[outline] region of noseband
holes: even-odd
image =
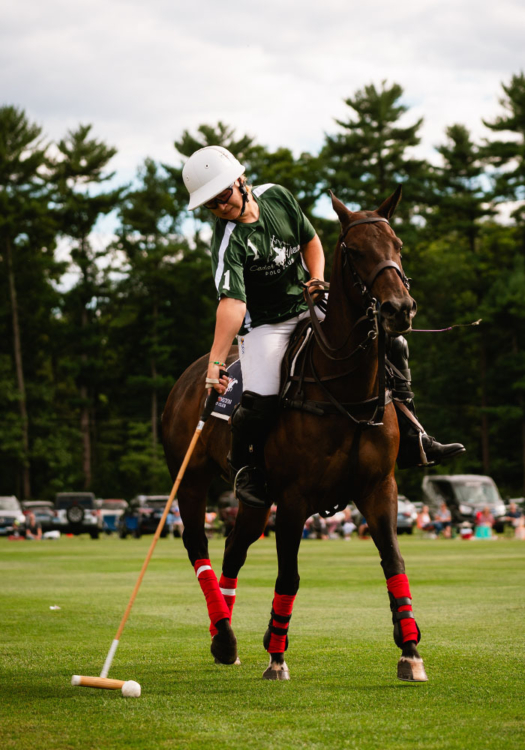
[[[389,221],[384,218],[376,217],[378,218],[363,218],[350,223],[342,233],[339,238],[340,247],[343,251],[344,262],[349,265],[355,284],[360,290],[362,296],[368,298],[367,303],[376,305],[377,301],[373,296],[371,292],[372,287],[379,275],[385,270],[392,267],[396,272],[407,290],[410,291],[410,281],[396,262],[392,260],[386,260],[377,264],[367,278],[363,281],[359,275],[350,254],[350,250],[345,241],[348,231],[352,228],[359,225],[382,222],[389,225]]]

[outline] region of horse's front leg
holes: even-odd
[[[412,610],[412,598],[403,560],[399,548],[397,537],[397,487],[393,477],[389,477],[364,503],[362,510],[366,518],[370,532],[380,554],[381,562],[386,580],[394,626],[394,638],[396,645],[403,651],[398,664],[397,677],[402,680],[417,682],[424,682],[428,679],[417,648],[421,635]]]
[[[284,658],[284,654],[288,647],[288,630],[294,603],[299,586],[300,579],[298,569],[298,553],[306,518],[300,504],[295,504],[287,498],[288,502],[283,500],[277,509],[275,530],[278,561],[278,575],[276,581],[274,596],[269,625],[262,642],[269,655],[269,665],[263,674],[263,678],[270,680],[290,680],[289,670]]]

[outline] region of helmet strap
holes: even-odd
[[[242,205],[242,209],[240,215],[241,216],[244,214],[247,202],[250,200],[249,194],[246,188],[245,184],[243,180],[239,180],[239,189],[241,193],[243,201]]]

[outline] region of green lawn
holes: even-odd
[[[71,674],[99,675],[152,537],[139,540],[79,538],[39,543],[13,543],[0,538],[0,748],[58,748],[182,748],[186,749],[267,748],[521,748],[525,747],[525,543],[512,540],[482,541],[401,539],[417,617],[423,636],[420,648],[430,680],[425,684],[405,684],[395,678],[399,650],[394,646],[386,588],[375,548],[370,541],[303,541],[299,566],[303,579],[291,625],[291,644],[286,658],[293,678],[288,682],[268,682],[260,679],[268,660],[261,643],[270,611],[276,568],[274,539],[261,540],[253,547],[241,576],[234,619],[242,666],[215,666],[209,652],[206,606],[179,539],[160,540],[122,638],[109,676],[141,682],[142,698],[125,700],[120,692],[70,687]],[[222,540],[211,541],[211,556],[216,572],[220,571]]]

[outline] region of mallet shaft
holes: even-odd
[[[203,426],[200,421],[197,427],[174,484],[154,536],[141,570],[115,637],[114,641],[119,641],[130,612],[141,584],[148,565],[165,523],[168,514],[170,510],[186,469]]]
[[[204,408],[192,439],[180,468],[163,513],[158,525],[148,552],[120,624],[105,661],[100,678],[80,678],[92,680],[97,679],[107,681],[107,676],[122,633],[139,589],[146,570],[165,523],[168,514],[171,508],[188,464],[206,421],[211,414],[219,395],[217,391],[212,390],[206,400]],[[221,370],[220,376],[227,375],[227,371]]]

